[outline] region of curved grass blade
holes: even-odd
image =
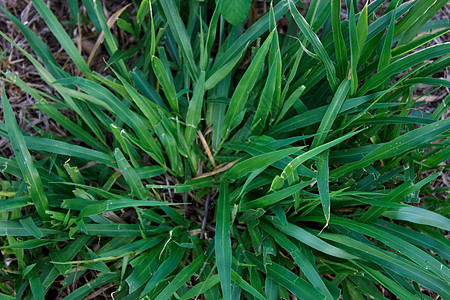
[[[114,155],[117,162],[118,167],[131,189],[131,193],[140,200],[144,200],[147,199],[147,194],[145,189],[136,171],[131,166],[125,158],[120,149],[116,148]]]
[[[118,279],[120,275],[119,272],[115,272],[117,273],[100,273],[100,275],[95,279],[90,281],[89,284],[84,285],[76,290],[74,291],[66,297],[65,296],[64,300],[73,300],[82,299],[85,297],[92,291],[96,288],[105,285]]]
[[[327,297],[324,299],[333,299],[332,295],[331,295],[323,281],[315,268],[308,259],[294,243],[288,238],[283,234],[277,231],[271,226],[265,223],[261,223],[260,225],[263,230],[267,232],[270,236],[274,237],[278,244],[289,252],[297,265],[301,268],[302,272],[315,288],[322,292]]]
[[[291,196],[295,193],[306,187],[315,181],[311,180],[310,181],[302,182],[288,187],[276,192],[268,194],[257,199],[247,202],[240,204],[239,211],[245,211],[249,209],[264,208],[277,203]]]
[[[319,299],[325,299],[325,296],[321,292],[314,288],[308,283],[287,269],[276,263],[272,262],[272,264],[267,266],[267,275],[277,282],[281,285],[287,288],[288,290],[301,299],[309,300],[310,299],[318,300]]]
[[[88,66],[86,62],[78,51],[76,47],[60,23],[55,16],[47,6],[42,0],[31,0],[36,9],[49,27],[51,31],[64,49],[84,75],[88,78],[90,78],[91,71]]]
[[[354,132],[351,132],[339,138],[325,144],[321,145],[298,156],[289,163],[284,169],[281,174],[274,179],[271,186],[271,190],[277,190],[281,188],[284,182],[288,177],[292,175],[295,170],[304,162],[309,159],[332,147],[361,132],[363,130],[359,130]]]
[[[267,54],[274,32],[272,31],[256,54],[236,88],[230,101],[225,117],[224,126],[222,132],[222,138],[225,139],[229,134],[231,130],[235,128],[239,124],[235,124],[235,122],[245,105],[248,99],[250,93],[253,88],[254,87],[259,76],[264,63],[264,59]]]
[[[385,268],[390,271],[418,282],[420,284],[435,291],[444,298],[450,296],[448,289],[448,285],[444,280],[440,279],[426,270],[407,260],[391,252],[384,251],[372,246],[340,234],[336,234],[322,233],[321,235],[323,238],[331,240],[340,244],[362,258],[370,260]]]
[[[302,150],[298,147],[293,148],[284,149],[258,155],[240,162],[235,165],[224,175],[224,179],[238,179],[245,176],[249,173],[257,170],[263,167],[268,166],[293,154],[297,153]]]
[[[401,299],[421,299],[420,297],[411,293],[401,285],[395,281],[381,273],[381,272],[375,270],[356,262],[353,262],[362,269],[373,278],[380,284],[384,286],[388,289],[395,295]]]
[[[191,44],[187,31],[180,14],[173,0],[161,0],[159,2],[163,10],[168,23],[172,33],[179,46],[179,48],[187,65],[187,67],[190,77],[196,82],[198,78],[198,70],[195,62]]]
[[[381,199],[384,203],[388,202],[400,202],[404,198],[418,191],[423,187],[438,177],[440,175],[437,173],[425,178],[417,183],[414,184],[412,180],[409,180],[392,190],[385,196]],[[366,223],[370,223],[382,215],[383,212],[387,210],[387,207],[371,207],[360,217],[358,221]]]
[[[446,218],[446,217],[431,211],[417,207],[411,206],[406,207],[390,208],[382,214],[384,216],[391,219],[407,221],[414,223],[432,226],[446,230],[450,230],[450,219]]]
[[[152,59],[152,64],[153,70],[156,76],[161,84],[162,88],[171,108],[176,112],[178,112],[178,100],[176,96],[176,91],[173,85],[173,80],[169,77],[172,75],[167,73],[162,62],[158,57],[154,56]]]
[[[319,159],[316,163],[318,172],[317,181],[319,193],[326,222],[324,228],[326,228],[330,220],[331,214],[331,205],[329,189],[329,151],[324,152],[317,156]]]
[[[34,205],[39,215],[43,221],[48,221],[49,217],[45,211],[49,210],[48,201],[42,183],[41,179],[34,165],[33,160],[28,150],[23,136],[16,122],[15,116],[10,104],[6,96],[5,88],[3,88],[2,93],[3,103],[3,107],[5,123],[14,153],[19,167],[25,182],[27,183],[27,187]]]
[[[385,80],[391,76],[399,73],[409,68],[425,61],[432,58],[446,54],[450,52],[450,43],[445,43],[433,46],[414,53],[396,61],[391,64],[389,68],[385,68],[365,82],[362,86],[358,91],[356,95],[359,96],[363,95],[369,91],[381,85]]]
[[[215,245],[216,263],[220,280],[221,288],[224,300],[231,300],[231,277],[232,255],[231,241],[230,232],[231,232],[230,225],[231,220],[230,211],[229,195],[228,186],[229,186],[228,181],[224,180],[220,185],[219,198],[217,202],[216,225]]]
[[[316,135],[311,145],[311,148],[315,148],[320,145],[324,143],[328,134],[328,132],[331,128],[339,112],[340,111],[349,91],[350,87],[350,82],[348,79],[344,79],[338,88],[331,102],[326,111],[318,130]]]
[[[175,249],[173,249],[171,254],[158,268],[145,287],[141,294],[141,298],[149,293],[162,281],[174,271],[176,267],[180,264],[181,260],[185,253],[186,249],[182,247],[175,246]]]
[[[338,178],[353,170],[366,167],[377,160],[384,159],[400,155],[405,152],[422,146],[436,139],[450,128],[450,119],[445,119],[408,132],[399,137],[398,137],[393,140],[386,143],[372,151],[362,159],[360,161],[348,164],[333,170],[330,172],[330,176],[334,178]]]
[[[190,280],[190,279],[198,269],[202,266],[205,259],[205,255],[201,255],[198,257],[179,273],[176,276],[166,287],[154,300],[161,300],[170,299],[175,292],[183,285]]]
[[[417,247],[402,239],[398,236],[393,235],[370,225],[335,216],[330,223],[340,225],[363,234],[374,238],[380,241],[389,247],[403,254],[418,265],[426,269],[431,271],[436,275],[447,281],[450,279],[450,269],[444,265],[428,253],[424,252]],[[445,219],[443,216],[437,215]],[[447,225],[449,223],[447,219]]]
[[[347,65],[348,67],[347,51],[342,33],[340,16],[341,10],[341,0],[332,0],[331,4],[332,22],[332,28],[333,40],[336,54],[337,64],[337,74],[340,79],[346,78]]]
[[[289,4],[289,8],[295,22],[305,36],[308,40],[313,46],[316,53],[320,58],[323,63],[324,63],[329,83],[333,91],[337,89],[339,84],[337,80],[335,67],[334,66],[324,47],[319,39],[310,26],[296,8],[295,3],[291,0],[286,0]]]
[[[181,297],[182,300],[186,300],[197,297],[198,296],[205,293],[207,291],[216,285],[220,282],[219,275],[213,275],[204,281],[200,282],[183,295]]]
[[[267,298],[262,295],[259,291],[250,284],[243,279],[242,279],[240,275],[238,274],[233,270],[231,272],[231,279],[241,288],[249,293],[255,298],[263,300],[267,300]]]
[[[317,250],[332,256],[345,259],[357,259],[359,258],[340,248],[335,247],[296,225],[290,223],[286,226],[282,225],[280,221],[271,215],[270,217],[264,218],[269,222],[276,228],[283,233],[288,235],[309,246]]]
[[[199,79],[194,89],[192,99],[189,104],[188,110],[186,116],[186,129],[185,134],[186,142],[189,147],[191,146],[195,139],[197,127],[200,122],[203,104],[204,93],[205,89],[204,87],[205,83],[205,72],[201,71]]]

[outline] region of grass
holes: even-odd
[[[94,71],[43,0],[31,1],[79,71],[79,76],[70,76],[35,33],[2,8],[3,12],[21,30],[40,61],[4,34],[0,34],[29,60],[55,95],[36,88],[6,69],[2,73],[2,81],[17,85],[36,100],[36,108],[66,129],[67,136],[57,136],[40,128],[37,136],[21,130],[4,90],[2,96],[4,121],[0,123],[0,136],[9,139],[15,156],[0,158],[2,174],[0,201],[0,238],[4,257],[0,274],[0,299],[38,299],[53,298],[82,299],[102,287],[117,299],[276,299],[293,297],[311,299],[386,299],[385,289],[400,299],[448,298],[450,245],[445,235],[449,229],[447,190],[433,187],[432,182],[447,170],[450,120],[443,117],[450,102],[448,95],[432,114],[416,110],[424,102],[412,100],[416,86],[450,87],[447,81],[432,76],[450,65],[450,43],[428,46],[429,42],[450,30],[447,20],[429,21],[447,1],[375,1],[358,10],[357,2],[347,1],[348,20],[341,20],[341,1],[313,0],[304,15],[298,10],[302,5],[291,0],[276,1],[253,23],[240,22],[242,11],[233,16],[232,1],[133,1],[129,11],[106,18],[99,1],[82,1],[99,41],[110,57],[105,74]],[[131,51],[122,50],[110,28],[115,23],[138,41]],[[78,18],[76,1],[68,1],[74,23],[88,18]],[[280,31],[279,19],[288,26]]]

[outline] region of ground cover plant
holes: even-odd
[[[137,0],[106,18],[100,0],[68,1],[74,27],[87,23],[100,36],[87,60],[71,33],[67,32],[42,0],[31,0],[35,8],[77,68],[77,74],[69,74],[35,33],[4,8],[3,13],[21,30],[37,57],[30,55],[4,33],[0,35],[20,51],[32,63],[52,92],[31,85],[9,70],[2,70],[2,82],[16,85],[36,100],[35,108],[65,128],[65,137],[32,125],[38,134],[22,131],[3,87],[2,92],[3,120],[0,124],[0,135],[10,140],[14,156],[1,158],[0,231],[2,258],[0,274],[0,299],[81,299],[106,293],[114,299],[288,299],[295,297],[302,299],[450,299],[448,287],[450,248],[446,235],[449,229],[447,189],[431,185],[447,168],[450,120],[444,118],[450,99],[448,95],[431,114],[416,109],[425,102],[412,96],[417,85],[450,88],[449,82],[434,75],[450,66],[450,43],[429,44],[450,30],[449,20],[430,20],[447,1],[375,1],[359,7],[357,1],[315,0],[307,5],[291,0],[258,3],[261,13],[249,15],[249,1],[159,1]],[[114,25],[137,40],[129,49],[122,49],[111,29]],[[92,71],[92,63],[100,46],[109,54],[104,72]],[[343,18],[341,6],[347,9]]]

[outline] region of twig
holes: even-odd
[[[205,210],[204,208],[205,214],[203,218],[202,227],[202,233],[200,235],[200,239],[204,239],[206,225],[208,214],[208,208],[210,200],[210,193],[208,193],[207,196],[205,206]]]
[[[197,179],[207,177],[209,177],[219,173],[223,172],[232,167],[235,163],[239,161],[241,159],[238,159],[234,161],[229,163],[224,166],[217,169],[211,172],[205,173],[201,175],[194,178],[192,179]]]
[[[207,155],[213,166],[216,167],[216,164],[214,158],[210,149],[201,131],[199,130],[198,129],[197,133],[201,141]]]

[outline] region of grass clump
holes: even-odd
[[[21,130],[3,89],[4,122],[0,123],[0,135],[11,140],[14,157],[0,157],[3,172],[0,229],[3,258],[0,274],[1,299],[40,299],[49,298],[80,299],[105,286],[115,299],[241,299],[287,299],[293,295],[301,299],[385,299],[385,290],[402,299],[429,299],[423,288],[448,300],[450,245],[443,232],[450,229],[447,202],[440,196],[448,193],[430,185],[446,167],[440,166],[448,157],[450,119],[442,119],[450,100],[448,95],[433,113],[417,112],[420,99],[413,101],[413,90],[420,84],[449,88],[449,82],[432,76],[450,65],[450,43],[427,47],[427,43],[450,30],[447,20],[429,21],[447,1],[375,1],[359,9],[355,2],[347,1],[348,20],[341,20],[341,1],[312,1],[305,14],[300,13],[301,4],[291,0],[275,1],[261,17],[241,19],[242,11],[233,16],[229,1],[132,1],[133,13],[120,11],[106,19],[99,1],[82,0],[86,14],[99,34],[99,42],[110,55],[104,75],[91,70],[91,61],[83,58],[73,41],[42,0],[31,1],[79,71],[79,76],[69,76],[37,35],[4,9],[4,13],[19,27],[40,60],[34,58],[3,33],[2,37],[23,52],[55,94],[51,95],[22,81],[15,73],[5,71],[1,80],[16,84],[36,100],[36,108],[66,129],[68,135],[61,138],[41,129],[33,136]],[[110,28],[115,23],[138,41],[132,48],[121,50]],[[72,13],[77,10],[76,1],[69,1]],[[288,27],[279,29],[279,19]]]

